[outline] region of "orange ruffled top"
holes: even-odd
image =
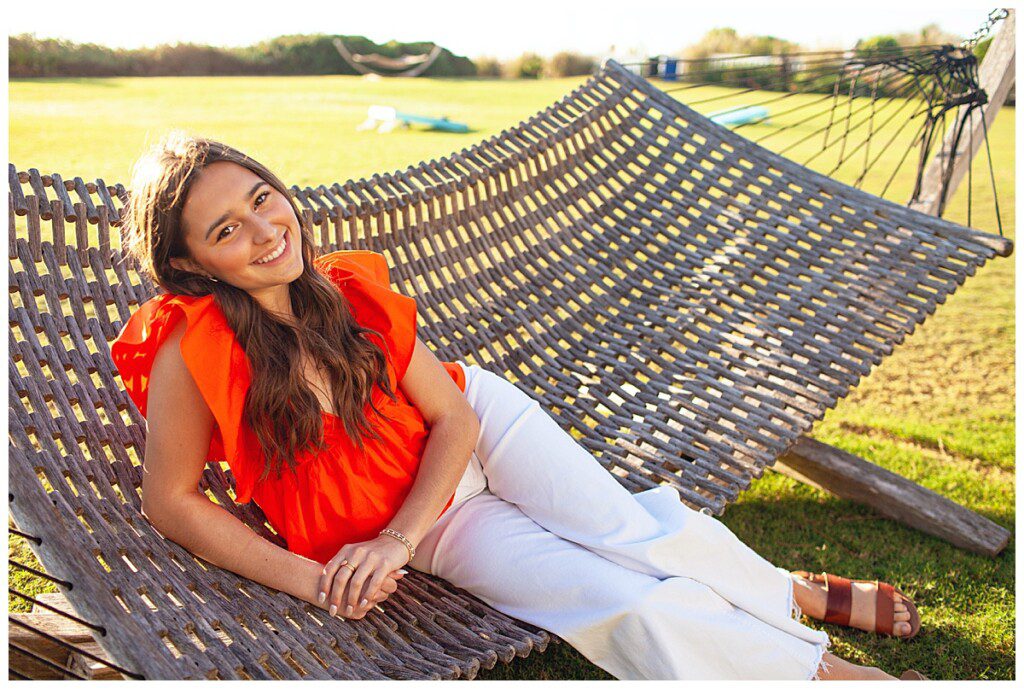
[[[388,419],[381,419],[366,408],[369,420],[382,439],[365,439],[362,453],[349,438],[339,417],[323,411],[325,451],[308,450],[296,456],[297,468],[259,480],[264,465],[256,435],[243,419],[243,407],[250,381],[248,359],[212,295],[197,297],[164,293],[140,305],[111,345],[111,355],[126,389],[144,417],[147,413],[147,388],[155,354],[182,316],[188,321],[180,347],[183,359],[216,421],[206,462],[226,461],[235,479],[237,503],[256,502],[292,551],[325,564],[344,544],[374,539],[396,513],[412,487],[429,431],[424,419],[399,386],[411,359],[416,337],[416,301],[391,290],[385,257],[371,251],[339,251],[317,258],[314,266],[330,280],[348,300],[357,323],[378,332],[383,340],[371,335],[370,340],[386,346],[388,375],[398,401],[393,401],[375,386],[373,401]],[[465,373],[457,363],[443,361],[443,365],[461,390],[465,390]],[[441,513],[451,506],[454,494]]]

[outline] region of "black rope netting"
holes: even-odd
[[[886,198],[897,188],[912,190],[896,200],[910,205],[922,202],[926,169],[935,158],[942,163],[936,215],[944,215],[951,194],[953,173],[965,131],[973,140],[975,124],[989,95],[980,87],[975,46],[1007,13],[996,9],[982,28],[960,45],[885,46],[847,50],[761,55],[731,55],[689,59],[661,58],[625,64],[647,77],[675,81],[680,85],[662,89],[714,119],[747,111],[753,114],[748,119],[729,122],[731,128],[791,159],[855,186]],[[1003,233],[986,121],[982,118],[986,154],[999,234]],[[968,165],[967,224],[972,220],[972,165]],[[708,106],[728,106],[713,113]],[[664,69],[667,61],[674,63],[671,70]],[[912,174],[912,187],[906,180]]]

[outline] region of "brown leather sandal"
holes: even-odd
[[[852,603],[852,583],[874,584],[876,605],[875,614],[875,627],[872,631],[905,640],[911,639],[919,633],[921,625],[920,616],[912,600],[889,584],[877,581],[853,580],[824,572],[820,575],[802,571],[795,571],[791,573],[810,582],[824,585],[827,592],[826,611],[823,622],[845,626],[850,626]],[[911,634],[904,636],[895,636],[894,631],[894,604],[898,601],[903,602],[910,615]]]
[[[909,680],[928,680],[928,678],[919,672],[915,670],[909,669],[902,674],[899,679],[904,681]]]

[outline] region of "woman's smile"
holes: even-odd
[[[289,240],[289,232],[286,230],[281,240],[275,248],[260,258],[253,262],[254,265],[265,266],[274,266],[286,260],[290,255],[291,242]]]

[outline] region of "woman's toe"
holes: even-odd
[[[907,622],[906,621],[895,622],[893,630],[896,636],[906,636],[910,634],[912,630],[911,625]]]
[[[909,612],[898,612],[894,614],[894,622],[909,622],[911,616]]]

